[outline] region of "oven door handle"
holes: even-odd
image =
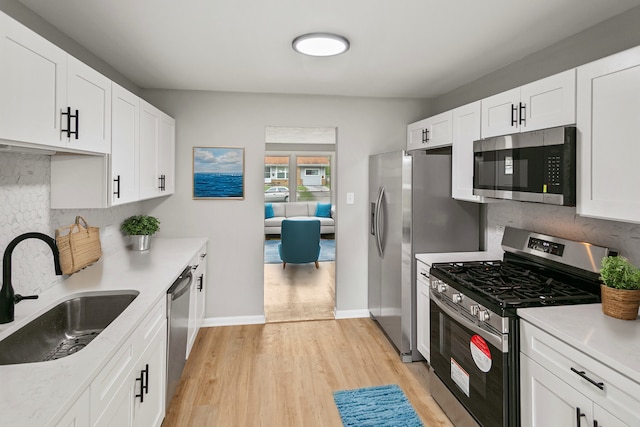
[[[477,334],[492,344],[504,353],[508,353],[508,344],[507,339],[503,339],[503,337],[486,330],[473,323],[449,307],[431,292],[430,298],[443,312],[459,323]]]

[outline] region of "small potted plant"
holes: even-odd
[[[125,219],[121,225],[121,231],[130,236],[132,241],[132,249],[140,251],[144,251],[150,249],[150,236],[159,230],[160,221],[155,217],[147,215],[136,215]]]
[[[611,256],[603,259],[600,273],[600,277],[603,282],[601,288],[602,310],[604,314],[617,318],[627,320],[635,320],[638,315],[638,310],[640,306],[640,269],[630,263],[625,257],[619,256]]]

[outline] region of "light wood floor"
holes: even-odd
[[[335,262],[320,262],[317,269],[314,263],[300,264],[288,264],[284,270],[281,264],[264,264],[264,310],[267,323],[295,321],[333,319],[335,303]]]
[[[333,391],[388,384],[396,384],[400,386],[426,426],[453,426],[429,395],[426,365],[422,361],[404,365],[377,325],[369,318],[203,328],[198,335],[175,396],[167,412],[163,427],[181,426],[252,427],[342,426],[333,398]]]

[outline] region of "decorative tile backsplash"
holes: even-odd
[[[105,209],[67,210],[50,210],[50,157],[42,155],[5,153],[0,153],[0,250],[4,253],[5,248],[12,239],[23,233],[36,231],[54,237],[55,229],[72,224],[77,214],[83,216],[90,225],[100,227],[102,251],[105,255],[122,249],[128,243],[118,227],[124,218],[140,213],[141,203],[136,203]],[[12,282],[16,293],[24,295],[38,294],[64,280],[66,276],[55,276],[51,250],[45,243],[35,239],[28,239],[17,245],[12,256]]]
[[[503,230],[500,227],[509,226],[524,229],[577,241],[588,242],[596,245],[618,250],[620,254],[626,256],[634,264],[640,266],[640,224],[635,224],[603,220],[578,216],[575,207],[568,207],[510,201],[487,204],[487,249],[500,249]]]

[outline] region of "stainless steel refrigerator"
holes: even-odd
[[[369,199],[370,203],[369,222],[368,267],[368,306],[371,318],[377,321],[388,337],[398,350],[403,361],[408,362],[422,359],[416,347],[416,253],[479,251],[479,204],[457,201],[451,198],[451,148],[409,153],[400,151],[369,156]]]

